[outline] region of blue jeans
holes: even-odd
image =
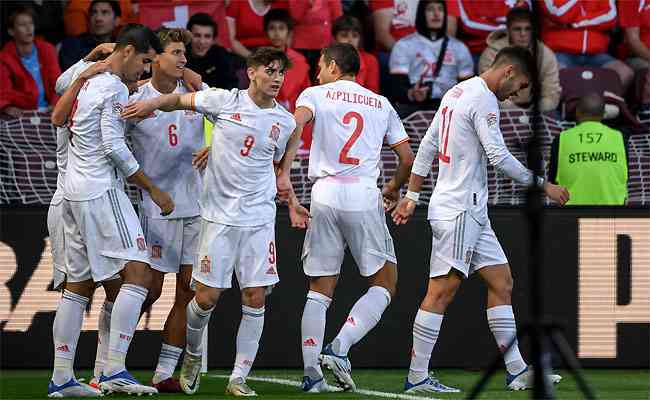
[[[607,53],[603,53],[591,55],[581,54],[575,54],[561,53],[557,52],[556,57],[560,68],[575,67],[603,67],[604,65],[617,60]]]

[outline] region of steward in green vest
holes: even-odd
[[[578,123],[575,127],[567,130],[554,139],[551,152],[551,159],[549,171],[549,179],[554,183],[566,187],[571,196],[566,205],[624,205],[627,197],[628,166],[625,142],[622,133],[601,123],[605,107],[603,97],[597,94],[590,94],[580,99],[576,109],[576,119]]]

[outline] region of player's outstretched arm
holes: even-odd
[[[71,113],[79,92],[85,83],[93,76],[110,70],[110,64],[103,62],[98,62],[85,69],[65,92],[54,107],[51,118],[53,125],[58,126],[62,126],[67,122],[68,118]]]
[[[182,94],[170,93],[149,100],[132,103],[128,105],[120,116],[125,119],[135,119],[135,120],[147,118],[154,110],[158,109],[167,112],[177,110],[189,110],[194,109],[193,100],[195,93]]]
[[[160,190],[145,174],[142,169],[138,169],[137,171],[127,178],[127,182],[134,184],[148,193],[153,201],[158,205],[161,210],[161,215],[164,216],[168,215],[174,210],[175,206],[171,196],[166,192]]]
[[[399,158],[398,166],[394,175],[389,182],[386,183],[382,189],[382,194],[384,202],[384,208],[386,212],[392,210],[398,203],[400,195],[400,190],[409,177],[414,160],[415,157],[408,141],[405,141],[392,148]]]
[[[292,228],[304,229],[308,228],[311,216],[308,210],[303,206],[299,202],[293,190],[292,189],[289,195],[288,204],[290,220]]]
[[[290,179],[290,175],[291,167],[299,146],[302,133],[305,125],[311,121],[313,116],[312,111],[305,107],[298,107],[294,113],[294,117],[296,121],[296,127],[288,141],[285,152],[276,169],[277,175],[276,181],[278,196],[281,201],[285,201],[289,199],[289,195],[294,191]]]

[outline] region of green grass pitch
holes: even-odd
[[[650,370],[619,370],[591,369],[584,372],[598,399],[617,400],[650,400]],[[0,370],[0,398],[8,400],[19,399],[46,399],[47,385],[51,372],[44,370]],[[261,399],[380,399],[381,397],[366,394],[342,393],[333,393],[314,395],[305,395],[298,388],[283,384],[260,382],[250,380],[249,385],[258,392]],[[383,370],[357,369],[352,372],[359,389],[385,393],[384,398],[388,395],[401,393],[405,370]],[[225,378],[218,378],[213,375],[227,375],[230,371],[212,370],[202,378],[199,392],[193,396],[187,396],[183,394],[160,394],[158,398],[171,400],[206,399],[212,400],[225,398],[224,393],[226,382]],[[461,388],[463,392],[459,394],[438,394],[435,398],[446,399],[463,399],[475,383],[480,377],[480,373],[453,369],[436,370],[443,383]],[[528,399],[530,392],[509,392],[504,390],[504,372],[502,371],[493,377],[487,389],[479,398],[484,399]],[[565,379],[557,386],[556,399],[579,399],[583,398],[576,388],[574,380],[564,371],[559,371]],[[255,370],[251,377],[274,378],[298,382],[301,377],[301,370],[292,370],[269,369],[271,370]],[[143,382],[147,382],[151,376],[151,371],[133,371],[135,376]],[[91,371],[78,371],[78,377],[88,377]],[[118,399],[135,397],[110,395],[108,398]]]

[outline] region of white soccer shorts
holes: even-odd
[[[507,258],[488,220],[482,226],[469,212],[463,212],[454,219],[450,220],[430,220],[432,232],[432,248],[430,262],[430,278],[446,275],[453,268],[462,273],[466,278],[474,272],[483,267],[508,263]]]
[[[275,243],[275,222],[258,226],[244,227],[225,225],[202,219],[197,256],[193,268],[192,279],[210,287],[224,289],[231,288],[233,271],[241,288],[272,286],[279,282],[277,267],[277,257]]]
[[[197,216],[193,217],[173,219],[156,219],[142,215],[141,222],[149,252],[152,268],[164,273],[178,273],[180,269],[180,265],[192,265],[196,257],[196,252],[200,228],[201,219]]]
[[[312,189],[312,199],[310,207],[311,221],[305,237],[302,255],[304,273],[308,276],[328,276],[339,275],[345,252],[345,248],[349,247],[361,275],[365,277],[373,275],[381,269],[386,262],[397,263],[392,237],[388,229],[381,194],[375,183],[370,187],[361,183],[339,184],[331,184],[320,178]],[[327,201],[327,205],[316,200]]]
[[[47,223],[49,234],[50,246],[53,263],[53,290],[60,290],[66,278],[65,256],[64,237],[64,230],[62,213],[63,211],[63,203],[59,202],[58,204],[51,204],[48,210]]]
[[[86,201],[72,201],[64,200],[63,218],[65,233],[65,255],[67,270],[67,279],[71,282],[78,282],[92,279],[96,282],[107,280],[121,271],[126,263],[130,261],[136,261],[149,264],[150,262],[145,239],[137,216],[126,194],[121,190],[111,188],[100,197]]]

